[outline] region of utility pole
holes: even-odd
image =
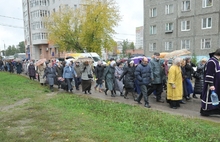
[[[27,0],[27,7],[28,21],[29,35],[29,45],[30,43],[29,48],[30,60],[32,57],[32,52],[33,54],[32,49],[32,42],[31,29],[31,22],[30,13],[30,9],[29,0]]]

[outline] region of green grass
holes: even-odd
[[[38,142],[55,141],[61,142],[65,141],[76,142],[197,142],[201,141],[218,142],[220,141],[220,128],[219,123],[210,122],[198,119],[188,118],[169,114],[158,111],[147,109],[137,106],[131,106],[126,104],[116,103],[95,99],[81,95],[73,95],[61,93],[48,98],[46,88],[39,85],[39,83],[33,81],[29,81],[27,78],[15,75],[11,75],[6,73],[0,73],[0,83],[1,89],[0,100],[0,108],[19,100],[26,98],[30,98],[29,102],[18,107],[11,109],[8,111],[0,111],[0,142],[15,142],[34,141]],[[2,88],[9,88],[21,80],[23,82],[17,85],[28,89],[15,88],[6,90]],[[12,94],[10,93],[20,91],[19,95]],[[3,82],[1,80],[6,78],[10,78]],[[5,96],[6,91],[7,93],[10,97]]]

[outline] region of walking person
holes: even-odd
[[[31,61],[28,67],[28,70],[29,78],[34,80],[36,77],[36,72],[35,67],[32,61]]]
[[[183,91],[182,76],[182,72],[180,67],[182,58],[175,58],[173,62],[173,65],[170,67],[168,75],[167,90],[167,101],[170,105],[171,108],[176,109],[178,108],[176,107],[180,107],[180,102],[182,99]]]
[[[115,75],[114,73],[115,77],[115,82],[114,89],[115,91],[119,91],[120,92],[120,96],[123,96],[123,92],[124,86],[123,82],[124,82],[122,77],[120,80],[120,78],[123,73],[123,66],[122,62],[118,62],[117,66],[115,66]],[[116,95],[116,92],[115,93]]]
[[[114,77],[116,63],[113,59],[113,61],[111,61],[109,66],[106,67],[104,74],[105,84],[106,90],[104,91],[105,93],[105,95],[107,95],[107,91],[110,90],[111,92],[111,97],[115,97],[113,90],[114,92],[115,75]]]
[[[40,81],[41,86],[42,85],[46,85],[46,79],[44,77],[45,71],[44,73],[46,66],[43,64],[45,63],[43,63],[39,65],[38,68],[38,73]]]
[[[141,90],[141,94],[138,96],[137,101],[139,104],[143,104],[139,101],[141,101],[142,97],[144,97],[145,107],[150,108],[151,106],[149,105],[148,94],[148,90],[147,90],[149,83],[150,85],[151,79],[151,69],[149,65],[148,64],[148,60],[145,56],[142,60],[141,64],[138,65],[135,70],[135,76],[137,80],[138,84],[139,85]]]
[[[13,61],[10,61],[9,64],[9,71],[10,73],[14,73],[14,68]]]
[[[81,69],[82,76],[81,74],[82,84],[82,90],[86,95],[88,91],[89,94],[91,94],[91,89],[92,79],[93,79],[91,66],[90,66],[88,61],[86,61],[82,64]]]
[[[20,61],[19,60],[16,64],[17,74],[21,74],[22,70],[22,65]]]
[[[185,68],[186,62],[184,58],[181,62],[180,68],[181,67],[182,78],[183,92],[183,98],[185,98],[186,100],[190,100],[189,99],[187,90],[186,81],[187,76]],[[182,104],[186,104],[185,103],[183,100],[183,99],[179,102]]]
[[[57,63],[55,67],[56,71],[57,82],[58,88],[59,90],[61,87],[61,82],[63,75],[63,67],[60,61],[57,61]]]
[[[186,58],[186,63],[185,68],[187,77],[186,78],[186,83],[188,95],[188,98],[191,99],[190,94],[194,93],[193,92],[193,89],[191,81],[192,79],[192,75],[194,72],[194,71],[193,67],[197,67],[195,65],[191,63],[191,59],[190,58]]]
[[[131,93],[133,97],[133,98],[136,102],[137,99],[134,92],[134,84],[135,78],[134,71],[135,73],[134,61],[132,60],[128,60],[128,66],[124,68],[124,70],[122,74],[119,79],[120,81],[123,77],[125,79],[123,80],[124,84],[125,91],[124,98],[127,99],[128,99],[127,95],[129,94],[127,93]]]
[[[197,94],[201,94],[200,95],[202,94],[202,90],[204,86],[204,68],[207,61],[205,58],[201,60],[197,66],[197,69],[195,73],[194,74],[195,82],[194,87],[193,98],[197,98],[195,99],[199,98],[195,95]]]
[[[163,65],[160,61],[160,53],[155,52],[154,54],[154,58],[151,60],[149,64],[151,69],[151,77],[152,81],[151,82],[151,86],[148,91],[148,95],[149,95],[155,91],[156,101],[159,102],[163,103],[165,102],[161,99],[161,95],[163,91],[163,82],[166,76],[165,77],[165,72],[163,66]]]
[[[95,69],[96,82],[96,86],[95,87],[94,86],[95,90],[99,87],[99,92],[102,93],[102,87],[104,78],[103,80],[104,69],[104,65],[103,67],[101,61],[98,61],[98,63]]]
[[[56,75],[56,71],[54,67],[52,67],[52,63],[48,63],[48,65],[45,70],[43,78],[45,78],[46,75],[46,78],[50,87],[51,92],[55,91],[54,90],[53,85],[54,87],[54,82]]]
[[[215,52],[210,54],[211,58],[210,58],[205,66],[204,77],[204,84],[203,91],[201,97],[201,108],[200,112],[202,116],[217,115],[215,114],[220,115],[220,104],[216,105],[212,105],[211,97],[211,93],[213,90],[217,94],[219,99],[220,99],[220,67],[219,63],[220,57],[220,48],[218,48]]]
[[[80,62],[77,61],[75,64],[74,69],[77,75],[77,76],[74,77],[75,81],[75,84],[76,90],[79,90],[79,86],[81,83],[81,71]]]
[[[72,84],[71,83],[74,76],[74,75],[77,76],[75,71],[71,64],[71,62],[66,62],[65,66],[63,70],[63,79],[64,77],[66,84],[67,82],[68,88],[67,92],[68,90],[68,92],[72,92],[73,90]]]

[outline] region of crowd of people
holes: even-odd
[[[218,49],[209,60],[203,59],[198,63],[196,71],[192,68],[197,66],[192,63],[190,58],[183,59],[178,57],[174,59],[172,65],[168,66],[167,60],[160,60],[160,53],[154,53],[151,59],[143,57],[139,64],[135,64],[133,60],[129,59],[123,63],[119,60],[115,61],[112,57],[107,65],[103,65],[100,60],[95,68],[92,65],[89,61],[77,62],[70,61],[62,62],[55,60],[44,62],[37,66],[31,61],[26,61],[20,62],[10,61],[4,62],[0,59],[0,64],[1,70],[8,71],[12,74],[15,69],[18,74],[23,73],[29,76],[30,79],[38,79],[41,85],[49,85],[51,91],[54,91],[54,85],[58,85],[58,89],[63,89],[71,93],[75,87],[76,90],[80,90],[85,94],[92,94],[91,87],[93,82],[95,81],[94,91],[98,91],[106,95],[111,92],[111,97],[116,97],[117,92],[126,99],[129,99],[128,94],[130,93],[134,101],[141,105],[142,96],[144,99],[144,107],[151,108],[148,97],[152,94],[155,96],[156,102],[161,103],[168,102],[171,108],[176,109],[181,106],[180,105],[193,98],[197,99],[198,93],[202,99],[201,112],[202,115],[220,114],[219,106],[211,107],[210,90],[216,90],[217,94],[220,94],[219,81],[219,77],[220,69],[218,61],[220,57],[220,49]],[[164,91],[166,95],[166,100],[162,99],[161,95]],[[192,79],[195,78],[195,84],[192,86]]]

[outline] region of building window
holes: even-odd
[[[203,8],[209,7],[213,6],[213,0],[203,0]]]
[[[151,10],[150,8],[150,17],[156,17],[157,15],[157,9],[156,8],[152,8]]]
[[[173,29],[173,23],[166,23],[165,26],[165,31],[172,31]]]
[[[182,21],[181,24],[181,31],[189,31],[190,29],[190,21]]]
[[[173,4],[169,4],[171,5],[166,5],[165,8],[165,14],[172,14],[174,12],[174,8]]]
[[[156,25],[152,25],[151,27],[150,25],[150,35],[158,33],[157,32]]]
[[[173,49],[173,43],[171,42],[165,42],[165,51],[168,51]]]
[[[187,1],[182,1],[182,11],[189,11],[190,9],[190,0],[185,0]]]
[[[209,38],[207,39],[202,39],[201,42],[201,49],[210,49],[211,47],[211,39]]]
[[[150,44],[149,45],[149,51],[156,51],[156,43],[152,43]]]
[[[181,40],[181,49],[190,49],[190,40]]]
[[[203,18],[202,21],[202,29],[206,29],[209,28],[209,30],[212,26],[212,18]]]

